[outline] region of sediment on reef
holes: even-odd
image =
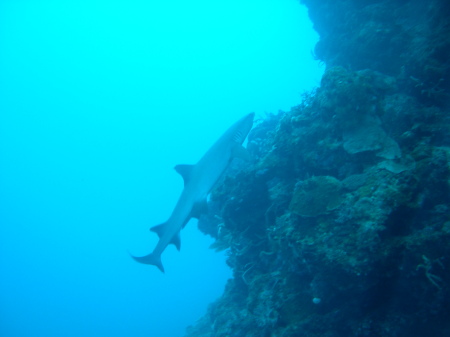
[[[212,193],[210,221],[199,222],[199,228],[216,238],[215,248],[229,250],[228,263],[233,270],[233,279],[229,280],[223,296],[210,306],[206,315],[188,330],[187,337],[258,336],[318,336],[325,337],[374,336],[450,336],[450,244],[450,113],[450,1],[375,1],[303,0],[320,38],[315,50],[315,56],[326,64],[326,70],[318,90],[304,96],[303,101],[288,112],[269,116],[257,124],[249,137],[248,147],[257,162],[241,170],[232,171]]]

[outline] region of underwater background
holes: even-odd
[[[450,3],[445,0],[304,0],[298,1],[273,1],[153,3],[24,1],[0,3],[0,336],[75,336],[298,337],[376,337],[450,336],[450,205]],[[170,246],[161,257],[167,273],[133,262],[127,252],[140,256],[150,253],[158,239],[148,228],[166,221],[182,189],[182,179],[171,169],[177,164],[193,164],[233,122],[254,111],[257,118],[245,144],[252,161],[234,161],[210,195],[207,210],[198,221],[191,221],[181,233],[181,253]]]
[[[305,8],[295,1],[229,1],[225,3],[170,1],[6,1],[0,1],[0,336],[183,336],[186,327],[204,315],[208,304],[220,296],[231,273],[223,255],[208,248],[213,240],[199,231],[194,220],[183,230],[181,253],[169,246],[162,258],[167,271],[165,275],[152,266],[139,265],[130,258],[128,252],[138,255],[150,253],[158,238],[149,228],[165,221],[170,214],[182,189],[182,179],[172,168],[178,164],[194,164],[221,134],[236,120],[253,111],[261,118],[267,113],[289,108],[300,101],[302,92],[319,85],[323,67],[310,55],[319,36],[313,30]]]

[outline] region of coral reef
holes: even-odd
[[[201,224],[201,230],[216,237],[215,249],[227,249],[229,264],[234,273],[222,297],[211,305],[206,315],[187,331],[187,337],[263,336],[280,337],[304,336],[337,337],[389,336],[400,337],[450,335],[450,205],[450,77],[450,5],[445,1],[410,1],[302,0],[309,8],[311,18],[321,37],[314,54],[328,66],[319,88],[303,97],[301,104],[286,112],[268,116],[257,124],[249,136],[248,148],[256,161],[232,169],[211,195],[211,213]]]
[[[339,207],[342,202],[341,191],[341,182],[334,177],[324,176],[319,176],[304,180],[296,184],[293,196],[290,202],[289,210],[299,215],[309,217],[314,217],[326,213]]]

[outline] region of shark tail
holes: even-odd
[[[130,254],[133,259],[138,262],[144,264],[154,265],[154,266],[158,267],[159,270],[164,273],[164,268],[161,261],[161,256],[153,253],[151,253],[149,254],[141,257],[137,257]]]

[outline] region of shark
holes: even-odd
[[[184,178],[184,187],[180,196],[168,220],[162,224],[149,228],[159,236],[159,240],[154,249],[150,254],[138,257],[130,254],[133,259],[139,263],[157,266],[160,271],[164,273],[164,268],[161,259],[161,255],[169,244],[174,244],[178,251],[180,250],[180,231],[184,228],[191,218],[198,218],[207,211],[207,196],[228,167],[231,161],[236,157],[248,160],[249,156],[248,152],[242,145],[253,125],[254,113],[249,113],[233,124],[211,147],[195,165],[177,165],[174,169]]]

